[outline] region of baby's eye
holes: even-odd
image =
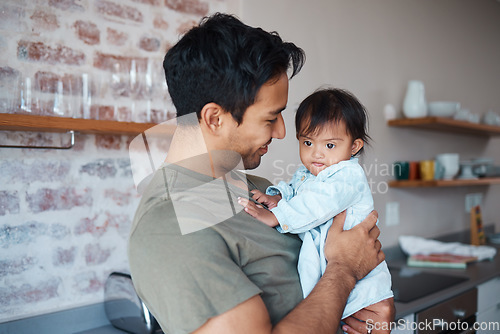
[[[306,140],[305,142],[304,140],[304,144],[309,147],[310,146],[312,146],[312,143],[310,141]]]
[[[326,146],[328,149],[331,149],[335,147],[335,145],[331,143],[327,143]]]

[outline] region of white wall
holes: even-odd
[[[483,214],[486,223],[495,222],[500,227],[499,211],[500,186],[401,190],[386,188],[388,166],[395,160],[418,160],[433,159],[437,153],[458,152],[463,160],[481,156],[493,157],[500,166],[500,138],[490,139],[417,130],[388,128],[383,116],[383,105],[390,103],[401,109],[408,79],[418,79],[424,81],[428,101],[439,100],[461,101],[463,107],[483,115],[490,108],[500,113],[500,2],[492,0],[308,0],[242,0],[241,18],[248,24],[278,31],[285,40],[292,41],[305,50],[308,59],[301,73],[291,81],[288,109],[284,112],[288,135],[284,140],[274,143],[256,173],[275,181],[288,178],[289,174],[282,172],[287,165],[291,174],[299,161],[294,133],[293,115],[299,102],[318,87],[326,84],[348,89],[356,95],[368,109],[370,117],[370,134],[374,141],[363,159],[374,194],[375,203],[380,215],[382,233],[381,240],[385,247],[397,244],[397,235],[408,234],[428,237],[457,231],[469,226],[469,218],[464,209],[465,194],[478,191],[485,196]],[[394,201],[400,202],[401,225],[393,227],[385,227],[385,203]]]

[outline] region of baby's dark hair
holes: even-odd
[[[365,108],[353,94],[346,90],[333,88],[319,90],[308,96],[299,106],[295,117],[296,133],[297,137],[302,136],[306,136],[319,131],[324,127],[332,123],[337,124],[342,121],[345,125],[347,133],[354,140],[359,138],[367,145],[370,139],[367,130],[368,116]],[[360,154],[364,148],[361,148],[355,155]]]

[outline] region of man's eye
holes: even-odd
[[[335,147],[335,145],[331,143],[327,143],[326,146],[328,149],[331,149]]]
[[[269,120],[267,120],[271,123],[275,123],[277,120],[277,118]]]
[[[306,140],[305,142],[304,140],[304,144],[307,146],[312,146],[312,143],[310,141]]]

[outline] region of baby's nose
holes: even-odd
[[[323,152],[320,148],[316,148],[313,153],[313,156],[316,158],[320,158],[324,156]]]

